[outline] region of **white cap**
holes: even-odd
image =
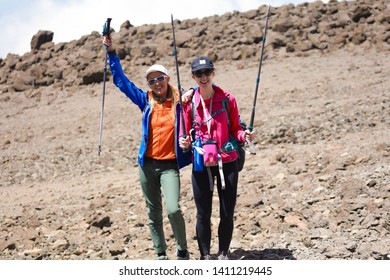
[[[167,70],[164,66],[156,64],[153,65],[147,69],[147,70],[144,75],[144,76],[146,79],[148,75],[153,72],[160,72],[166,75],[168,75],[168,71]]]

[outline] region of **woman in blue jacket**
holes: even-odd
[[[185,222],[179,205],[180,189],[180,178],[179,169],[191,163],[191,153],[184,153],[178,144],[179,122],[180,107],[178,90],[169,83],[170,78],[164,66],[155,64],[148,69],[144,75],[150,90],[144,91],[137,87],[125,76],[111,39],[104,35],[103,44],[107,47],[109,62],[114,84],[139,108],[143,115],[142,120],[142,135],[138,158],[140,182],[148,210],[148,222],[154,249],[157,255],[157,259],[163,260],[168,258],[166,254],[167,245],[166,245],[163,227],[162,204],[162,194],[165,198],[168,216],[176,242],[177,250],[177,259],[182,260],[190,258],[187,249]]]

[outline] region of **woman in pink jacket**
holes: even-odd
[[[180,147],[184,150],[192,149],[194,153],[194,160],[192,174],[192,183],[194,198],[197,209],[196,233],[200,254],[200,259],[207,260],[212,259],[210,252],[211,234],[211,226],[210,222],[212,211],[212,200],[214,188],[214,178],[217,177],[217,188],[220,204],[220,221],[218,231],[219,242],[218,259],[223,260],[228,259],[228,254],[233,232],[234,211],[237,197],[238,171],[238,154],[235,148],[234,138],[238,142],[252,141],[255,136],[253,132],[243,130],[240,124],[238,109],[235,97],[212,83],[216,71],[212,62],[208,57],[198,57],[191,64],[192,77],[199,87],[193,93],[192,101],[185,103],[183,108],[184,116],[184,125],[187,137],[180,137],[179,142]]]

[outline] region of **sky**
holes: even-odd
[[[31,38],[40,30],[48,30],[54,32],[53,43],[68,42],[95,31],[101,32],[107,18],[112,18],[111,27],[118,31],[121,24],[128,20],[135,26],[140,26],[144,24],[153,24],[170,21],[172,13],[174,19],[182,20],[196,18],[201,18],[214,15],[221,15],[227,12],[237,11],[244,12],[252,9],[256,9],[262,5],[269,5],[275,7],[291,3],[296,4],[307,2],[314,2],[315,0],[199,0],[184,0],[94,0],[0,0],[0,28],[2,32],[0,39],[0,58],[5,58],[8,53],[22,55],[30,50]],[[322,0],[327,4],[327,0]]]

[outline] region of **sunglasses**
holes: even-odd
[[[149,86],[152,86],[156,84],[156,82],[161,83],[165,80],[166,76],[164,75],[160,75],[162,76],[159,76],[155,78],[149,79],[147,82]]]
[[[207,78],[208,77],[212,74],[214,70],[212,69],[207,69],[205,70],[198,70],[193,73],[197,78],[201,78],[204,74]]]

